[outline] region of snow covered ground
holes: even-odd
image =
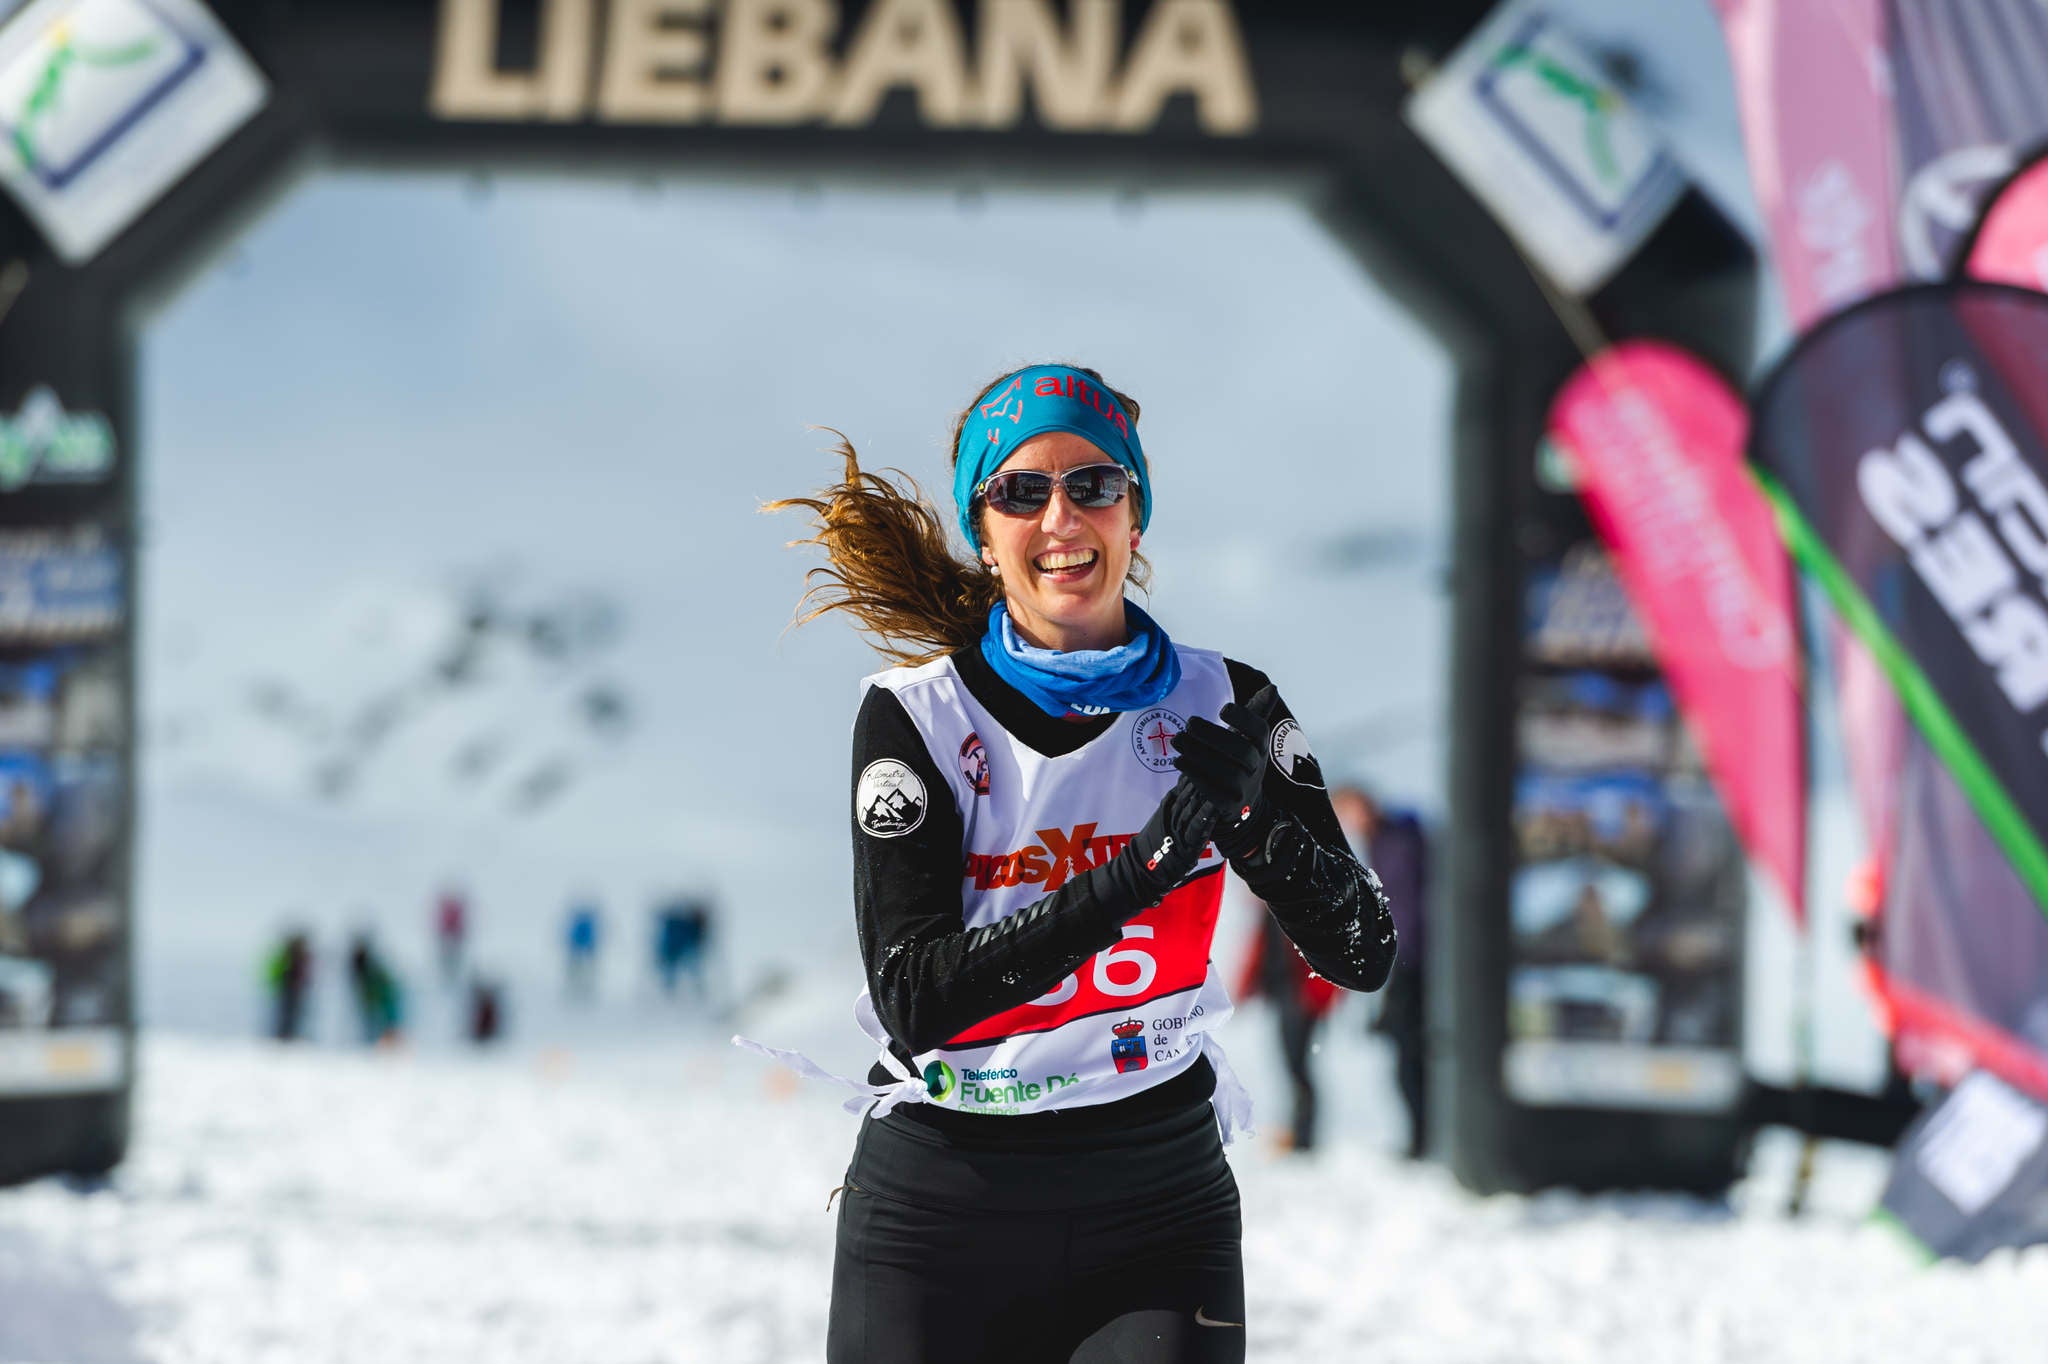
[[[853,1125],[827,1093],[724,1045],[711,1026],[641,1004],[617,1003],[583,1032],[555,1026],[482,1058],[437,1044],[380,1054],[159,1034],[145,1040],[136,1149],[108,1187],[85,1192],[51,1181],[0,1194],[0,1364],[321,1364],[485,1360],[498,1364],[814,1361],[821,1357],[833,1224],[824,1202],[842,1173]],[[1252,1360],[1496,1361],[1943,1360],[1944,1364],[2037,1358],[2048,1253],[2009,1257],[1974,1268],[1923,1267],[1893,1234],[1865,1219],[1882,1175],[1882,1160],[1848,1149],[1827,1152],[1815,1209],[1796,1223],[1781,1215],[1790,1144],[1772,1145],[1728,1208],[1665,1197],[1471,1197],[1438,1169],[1408,1166],[1388,1154],[1402,1136],[1383,1053],[1345,1013],[1320,1054],[1336,1138],[1314,1157],[1284,1157],[1260,1137],[1232,1149],[1246,1205]],[[1269,1021],[1254,1005],[1226,1030],[1268,1121],[1280,1118]],[[802,1040],[806,1004],[757,1019],[773,1040]]]

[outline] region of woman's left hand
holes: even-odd
[[[1262,826],[1265,803],[1261,792],[1274,711],[1279,703],[1276,688],[1266,685],[1245,704],[1227,703],[1220,710],[1221,725],[1200,716],[1191,717],[1184,731],[1173,739],[1177,752],[1174,764],[1215,810],[1217,840],[1221,847],[1232,831]]]

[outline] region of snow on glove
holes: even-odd
[[[1268,683],[1245,704],[1227,703],[1220,710],[1221,725],[1200,716],[1191,717],[1184,731],[1173,739],[1177,752],[1175,765],[1211,807],[1216,843],[1226,856],[1235,857],[1261,843],[1271,822],[1271,811],[1261,794],[1273,719],[1279,707],[1277,690]]]

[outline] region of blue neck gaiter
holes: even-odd
[[[1092,717],[1143,708],[1161,702],[1181,680],[1180,658],[1164,630],[1134,603],[1124,602],[1130,641],[1113,649],[1064,652],[1033,647],[1018,637],[1005,603],[999,602],[990,610],[988,628],[981,641],[981,652],[997,675],[1050,715]]]

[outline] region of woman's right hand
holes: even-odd
[[[1111,864],[1117,871],[1116,881],[1133,901],[1134,911],[1155,905],[1195,869],[1212,834],[1215,822],[1214,805],[1183,775],[1167,793],[1144,826]]]

